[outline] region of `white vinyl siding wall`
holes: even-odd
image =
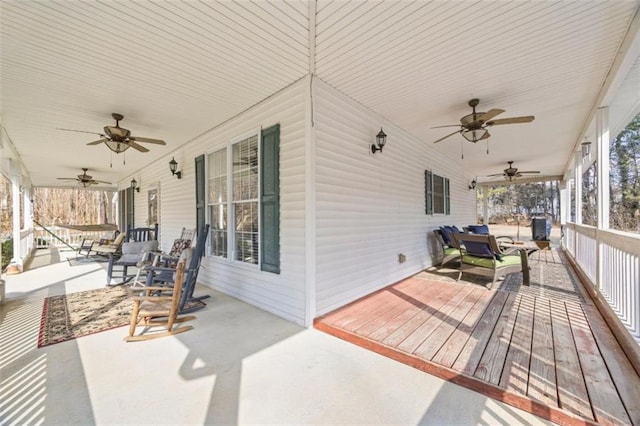
[[[452,160],[436,153],[427,143],[412,136],[343,95],[320,80],[315,80],[314,117],[316,133],[317,243],[317,315],[321,315],[347,303],[415,273],[432,264],[433,242],[430,230],[445,224],[464,225],[475,222],[475,191],[467,191],[469,178],[462,175],[459,168]],[[424,169],[429,169],[438,175],[450,179],[451,215],[425,215]],[[388,136],[383,152],[372,154],[370,147],[381,127]],[[406,262],[398,263],[399,253],[406,255]]]
[[[303,324],[305,317],[305,302],[304,187],[304,139],[305,119],[304,106],[305,94],[308,89],[308,79],[303,79],[286,88],[241,114],[196,138],[169,155],[133,175],[141,184],[141,192],[136,194],[136,224],[141,226],[146,220],[146,185],[152,182],[160,186],[161,248],[167,251],[183,226],[195,227],[195,169],[194,160],[198,155],[207,154],[224,147],[240,136],[280,123],[280,245],[281,273],[277,274],[260,271],[258,266],[244,264],[210,256],[205,257],[198,278],[199,283],[216,289],[299,324]],[[173,155],[178,162],[184,178],[178,180],[170,174],[168,163]],[[122,181],[119,186],[124,187],[129,183]],[[208,215],[206,221],[210,223]]]

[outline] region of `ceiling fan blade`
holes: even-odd
[[[517,173],[521,174],[537,174],[541,172],[539,171],[521,171]]]
[[[478,119],[484,122],[488,121],[494,117],[506,111],[502,109],[491,109],[480,116]]]
[[[147,152],[150,150],[142,146],[131,140],[129,140],[128,145],[133,148],[139,151],[140,152]]]
[[[100,133],[96,132],[86,131],[72,129],[60,128],[55,129],[58,130],[74,132],[85,133],[92,134],[96,134],[102,136],[104,136]]]
[[[104,137],[98,140],[87,143],[87,145],[97,145],[101,143],[106,142],[109,140]]]
[[[493,177],[502,176],[505,174],[503,173],[499,173],[495,174],[487,175],[487,177]]]
[[[162,140],[149,138],[139,137],[129,137],[129,141],[134,141],[162,145],[166,145],[166,142]]]
[[[455,127],[460,127],[460,124],[456,124],[452,125],[446,125],[431,127],[433,129],[438,128]]]
[[[97,184],[106,184],[111,185],[112,183],[110,182],[98,180],[93,180],[90,182]]]
[[[437,143],[438,143],[449,137],[454,135],[455,134],[460,133],[460,130],[458,130],[441,138],[433,142],[434,144]]]
[[[508,124],[527,123],[531,122],[536,118],[533,116],[522,116],[520,117],[515,117],[493,120],[487,121],[485,124],[488,126]]]

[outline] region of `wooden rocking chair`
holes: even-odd
[[[192,325],[174,328],[174,324],[183,322],[195,319],[195,316],[178,316],[179,310],[179,306],[184,278],[184,272],[185,262],[181,261],[176,268],[176,277],[172,292],[170,296],[161,295],[157,296],[151,294],[156,291],[166,291],[167,287],[146,287],[143,296],[134,296],[133,299],[134,304],[129,331],[129,335],[125,338],[126,342],[148,340],[173,335],[193,329]],[[164,327],[167,331],[153,332],[148,332],[151,327]],[[136,327],[145,327],[143,331],[139,334],[134,336]]]

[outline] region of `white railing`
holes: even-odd
[[[99,240],[104,231],[82,231],[65,228],[57,226],[47,226],[47,229],[53,233],[66,243],[73,247],[79,247],[84,239],[92,239]],[[38,226],[34,231],[34,237],[37,248],[58,247],[65,247],[65,244]]]
[[[569,223],[566,227],[563,242],[564,246],[590,281],[590,285],[598,291],[633,337],[640,343],[640,235],[633,234],[612,230],[601,230],[594,227]]]

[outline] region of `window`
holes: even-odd
[[[226,155],[227,149],[225,148],[209,155],[209,195],[208,200],[210,212],[211,226],[211,254],[215,256],[227,257],[227,174],[227,160]]]
[[[254,264],[258,263],[259,248],[258,241],[259,230],[258,201],[258,136],[254,135],[244,140],[234,144],[232,149],[233,169],[232,179],[233,185],[233,195],[232,206],[234,214],[235,242],[235,260]]]
[[[259,265],[262,270],[276,273],[280,273],[279,251],[279,124],[262,131],[261,135],[256,134],[243,139],[208,155],[208,194],[207,201],[211,223],[211,239],[210,254],[216,256],[244,263]]]
[[[429,215],[438,214],[450,215],[450,188],[449,179],[433,174],[430,170],[425,170],[425,213]]]

